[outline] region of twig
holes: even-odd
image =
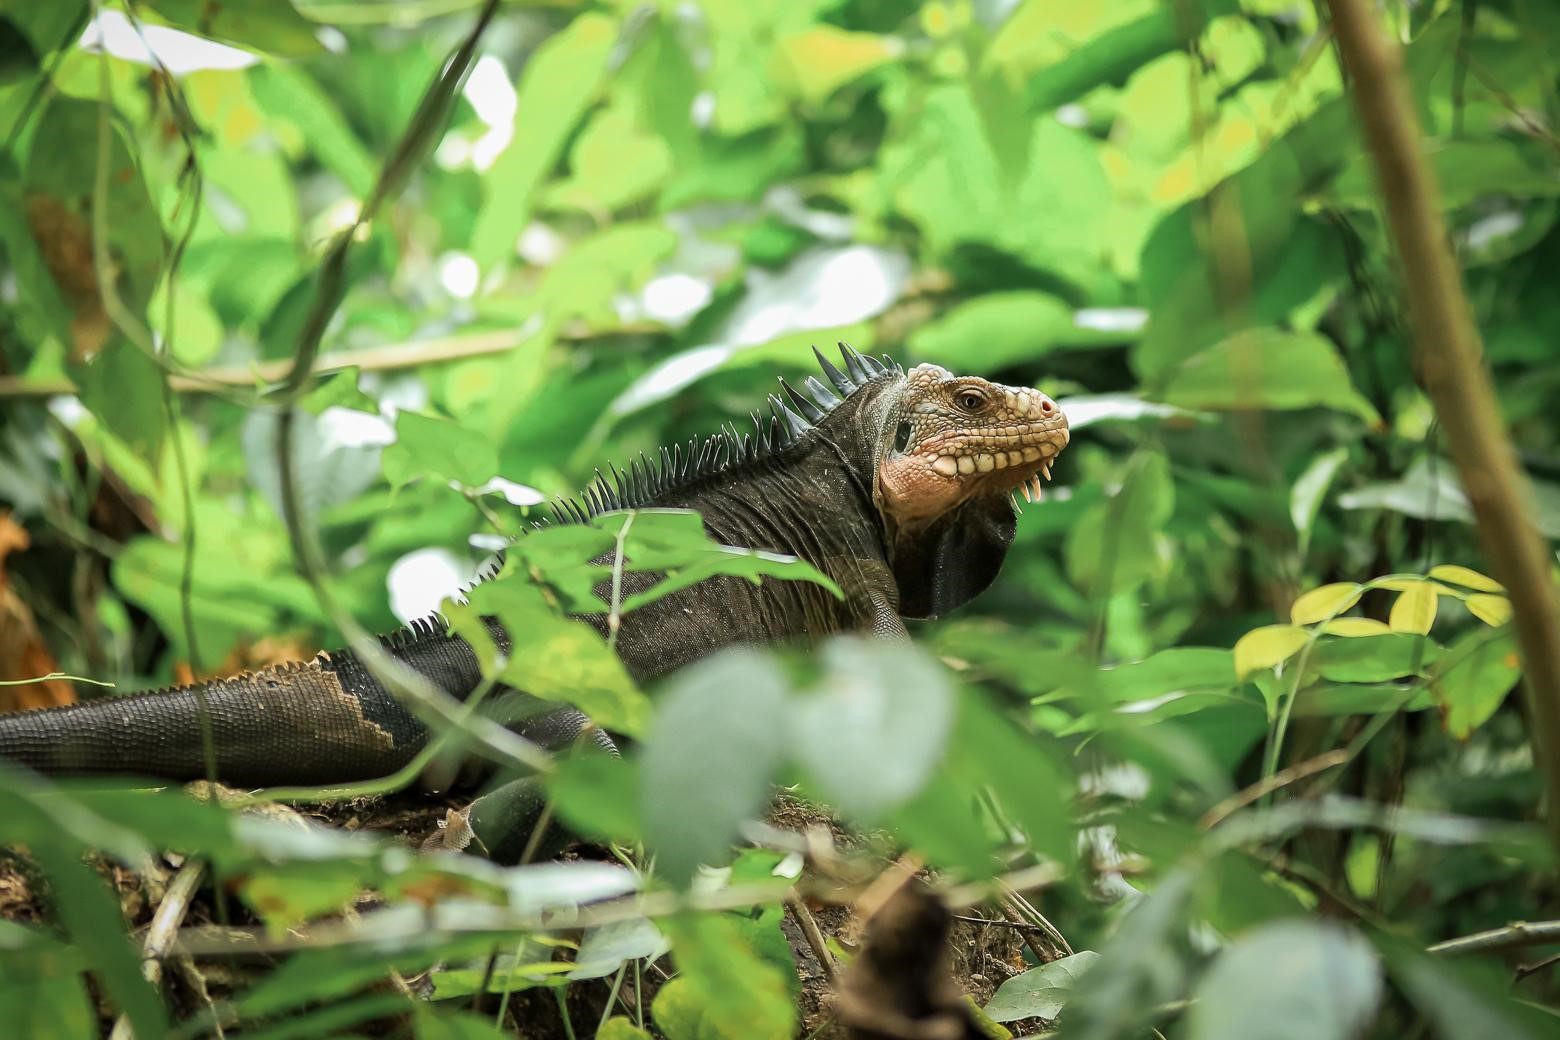
[[[1539,922],[1514,922],[1504,927],[1476,933],[1438,943],[1428,947],[1428,952],[1435,954],[1460,954],[1508,949],[1560,942],[1560,921],[1543,921]]]
[[[1517,968],[1514,975],[1513,982],[1518,982],[1527,977],[1554,965],[1560,962],[1560,954],[1553,954],[1529,965],[1522,965]]]
[[[830,951],[813,915],[800,896],[793,891],[786,897],[785,902],[788,910],[793,914],[803,935],[817,960],[831,988],[838,987],[838,974]]]
[[[1198,821],[1199,829],[1210,830],[1233,813],[1292,783],[1347,762],[1351,757],[1348,749],[1341,747],[1295,764],[1266,777],[1218,803],[1207,811]]]
[[[159,986],[163,973],[162,958],[166,956],[178,935],[178,931],[188,911],[191,899],[205,873],[204,861],[193,858],[186,861],[168,887],[147,931],[144,946],[143,977],[154,987]],[[133,1035],[128,1017],[121,1014],[110,1034],[110,1040],[131,1040]]]
[[[1070,956],[1075,952],[1066,938],[1044,914],[1019,892],[1011,892],[1004,895],[1001,901],[1007,909],[1022,918],[1026,918],[1037,926],[1065,955]]]
[[[1405,83],[1400,47],[1384,38],[1363,0],[1328,0],[1341,52],[1353,80],[1351,92],[1373,156],[1401,270],[1406,305],[1426,390],[1447,433],[1451,450],[1496,576],[1505,584],[1514,612],[1513,624],[1523,662],[1535,760],[1545,780],[1550,839],[1560,848],[1560,612],[1550,580],[1550,558],[1542,540],[1529,521],[1532,494],[1507,437],[1463,286],[1451,254],[1437,186],[1421,155],[1417,109]]]

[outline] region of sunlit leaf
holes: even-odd
[[[1317,631],[1326,634],[1347,637],[1365,637],[1389,633],[1393,630],[1387,624],[1373,618],[1343,617],[1325,621],[1318,626]]]
[[[1364,590],[1363,586],[1351,581],[1320,586],[1297,597],[1291,607],[1291,620],[1296,625],[1305,625],[1333,618],[1350,608],[1358,601]]]
[[[1255,329],[1230,337],[1192,357],[1170,374],[1161,399],[1179,407],[1222,409],[1253,408],[1286,409],[1322,407],[1351,411],[1373,424],[1382,422],[1374,407],[1354,389],[1348,371],[1334,345],[1322,336],[1269,329]]]
[[[1488,625],[1497,627],[1508,623],[1512,617],[1512,609],[1510,601],[1504,595],[1472,594],[1465,599],[1464,605],[1474,616]]]
[[[147,6],[171,24],[195,34],[281,55],[302,56],[318,53],[324,50],[317,36],[320,27],[303,17],[289,0],[245,0],[241,3],[211,3],[204,0],[148,0]]]
[[[490,439],[451,420],[402,410],[396,417],[396,442],[383,450],[382,459],[385,475],[393,486],[399,486],[419,477],[432,474],[448,476],[469,487],[478,487],[496,473],[498,463],[496,451]]]
[[[1271,668],[1287,660],[1301,649],[1311,637],[1304,629],[1291,625],[1271,625],[1253,630],[1240,638],[1234,646],[1234,667],[1237,678],[1244,679],[1257,672]]]
[[[1443,564],[1432,567],[1429,572],[1429,577],[1486,593],[1505,594],[1505,589],[1501,584],[1477,571],[1459,565]]]
[[[1390,611],[1389,624],[1393,631],[1424,634],[1429,632],[1436,616],[1439,596],[1435,586],[1427,582],[1419,582],[1409,586],[1399,594]]]
[[[815,105],[824,101],[839,87],[894,59],[904,51],[904,44],[895,37],[845,30],[829,25],[818,25],[783,37],[775,42],[773,65],[776,81],[793,91],[806,103]]]

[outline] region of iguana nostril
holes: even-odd
[[[1051,412],[1054,406],[1049,399],[1041,398],[1040,407],[1043,412]]]

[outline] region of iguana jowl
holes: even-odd
[[[831,386],[809,377],[804,393],[784,383],[754,437],[728,432],[633,467],[613,484],[601,478],[554,522],[580,522],[604,512],[645,506],[696,509],[715,542],[800,556],[830,576],[847,593],[843,601],[811,583],[710,578],[625,615],[615,646],[629,673],[642,683],[730,644],[774,642],[856,629],[890,637],[905,635],[902,619],[942,616],[983,590],[993,581],[1016,529],[1011,491],[1039,491],[1039,476],[1068,442],[1067,420],[1052,400],[1034,389],[1004,386],[924,364],[906,371],[842,346],[843,370],[817,355]],[[428,732],[350,651],[330,651],[309,661],[202,684],[219,780],[236,787],[342,783],[384,776],[408,763],[426,743]],[[206,776],[198,687],[184,686],[65,707],[0,716],[0,757],[49,773],[118,773],[185,781]],[[454,697],[464,698],[481,684],[481,670],[472,648],[435,621],[415,624],[382,639],[387,651]],[[568,746],[589,722],[577,710],[552,705],[515,728],[550,749]],[[659,574],[626,574],[624,596],[651,586]],[[489,623],[502,651],[508,637]]]

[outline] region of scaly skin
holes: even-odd
[[[905,373],[843,347],[844,372],[819,357],[835,390],[808,380],[809,398],[787,386],[760,448],[732,438],[708,442],[700,463],[636,467],[620,490],[594,486],[573,516],[617,508],[680,507],[699,511],[708,534],[720,543],[798,555],[829,575],[847,593],[843,603],[813,584],[713,577],[626,615],[615,646],[631,676],[645,682],[730,644],[788,641],[853,630],[904,639],[903,618],[940,617],[991,583],[1014,534],[1013,490],[1033,488],[1068,441],[1067,421],[1055,403],[1034,389],[1004,386],[924,364]],[[427,742],[427,730],[347,651],[331,651],[304,663],[189,687],[0,717],[0,757],[48,773],[124,773],[183,782],[205,776],[200,711],[207,711],[219,780],[232,785],[327,784],[373,779],[407,764]],[[466,643],[426,621],[384,639],[391,654],[457,699],[469,696],[482,680],[476,656]],[[578,711],[506,690],[500,699],[523,708],[516,730],[550,749],[569,747],[589,722]],[[622,594],[630,595],[658,581],[656,574],[628,574]],[[491,621],[494,639],[507,650],[507,635]],[[600,615],[585,619],[604,632]]]

